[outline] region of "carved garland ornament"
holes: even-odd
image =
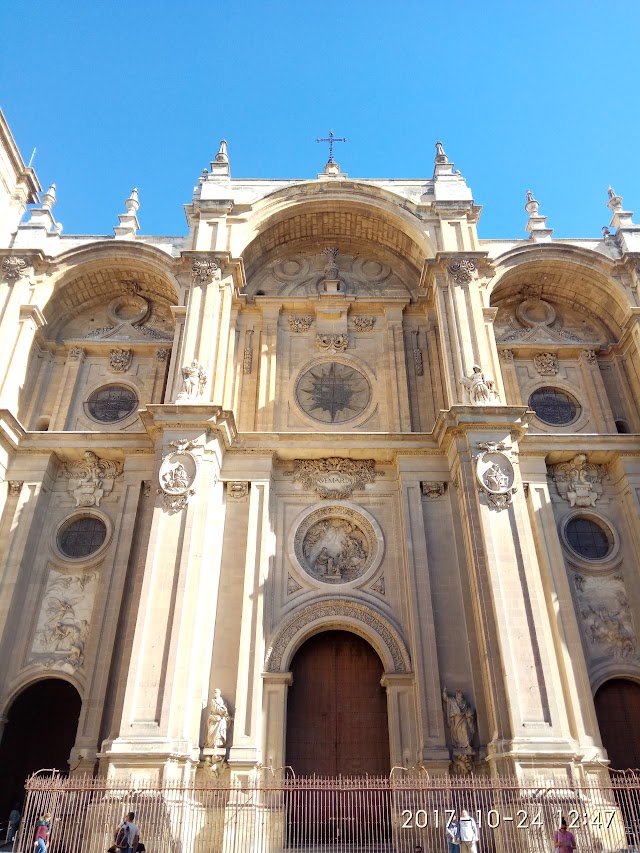
[[[203,283],[210,281],[220,275],[220,267],[217,260],[213,260],[195,259],[192,265],[192,278],[194,282],[199,281]]]
[[[317,333],[316,338],[316,346],[323,352],[335,354],[335,353],[344,352],[348,346],[348,336],[345,334],[325,334]]]
[[[304,609],[280,631],[267,652],[265,666],[267,672],[281,672],[284,655],[291,641],[306,626],[327,617],[333,617],[339,625],[346,619],[356,620],[372,629],[378,637],[381,645],[387,649],[393,661],[395,673],[410,673],[410,660],[398,633],[374,612],[358,604],[336,600],[328,600],[311,605]]]
[[[294,460],[295,469],[293,475],[293,482],[301,482],[306,489],[313,490],[322,498],[344,499],[349,497],[355,489],[364,489],[366,484],[375,482],[375,460],[355,460],[337,457],[330,457],[325,459],[313,460]]]
[[[557,357],[558,356],[552,353],[547,352],[543,353],[537,354],[534,357],[534,364],[537,370],[540,375],[556,375],[558,372]]]
[[[460,284],[469,283],[472,279],[473,275],[477,268],[476,263],[473,259],[461,259],[461,260],[450,263],[448,269],[449,273],[456,282]]]
[[[110,353],[109,362],[111,370],[117,372],[127,372],[132,362],[132,350],[128,349],[112,349]]]
[[[290,328],[293,333],[303,333],[309,331],[313,318],[310,316],[289,316],[289,324]]]
[[[511,463],[503,451],[506,449],[503,443],[490,442],[477,444],[481,451],[476,457],[476,477],[480,487],[480,493],[485,495],[489,507],[498,511],[508,508],[511,504],[513,495],[518,489],[514,486],[515,473]]]
[[[198,446],[186,439],[170,442],[169,445],[177,449],[164,456],[159,472],[159,481],[160,487],[156,492],[162,496],[163,504],[171,513],[180,511],[186,506],[189,500],[195,493],[195,487],[199,472],[200,464],[200,458],[190,451]]]
[[[375,317],[358,316],[352,319],[352,323],[356,331],[361,332],[367,332],[372,330],[374,325],[376,321]]]

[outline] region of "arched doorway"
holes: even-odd
[[[594,702],[603,745],[607,752],[613,769],[640,768],[640,685],[627,679],[613,679],[604,683],[597,691]]]
[[[373,648],[361,637],[347,631],[326,631],[310,638],[297,650],[292,662],[293,683],[289,691],[287,713],[286,764],[291,766],[297,775],[388,775],[390,768],[388,722],[386,692],[379,683],[384,671],[381,660]]]
[[[14,802],[22,802],[24,798],[24,782],[28,775],[41,768],[55,768],[63,772],[69,772],[68,758],[75,741],[81,705],[81,700],[76,688],[62,679],[49,678],[32,684],[16,697],[7,713],[7,721],[0,746],[0,815],[7,816]]]

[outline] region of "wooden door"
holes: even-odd
[[[604,683],[597,692],[595,699],[595,707],[603,743],[611,763],[611,767],[617,769],[640,768],[640,686],[632,681],[621,679],[614,679]]]
[[[382,662],[372,647],[361,637],[345,631],[328,631],[310,638],[297,652],[292,663],[293,683],[288,695],[286,762],[299,775],[388,775],[390,768],[388,725],[386,694],[379,682],[383,673]]]

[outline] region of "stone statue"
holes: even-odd
[[[233,719],[229,714],[227,706],[222,698],[220,689],[216,688],[210,702],[210,711],[207,722],[207,737],[206,744],[207,748],[226,748],[228,725]]]
[[[190,365],[184,366],[181,370],[183,377],[184,391],[179,395],[179,399],[194,399],[203,392],[206,381],[206,372],[204,368],[197,360],[193,360]]]
[[[163,488],[169,492],[180,492],[188,488],[190,482],[188,474],[183,464],[179,463],[176,467],[172,469],[163,475]]]
[[[509,484],[509,478],[496,463],[493,463],[483,476],[483,480],[488,489],[495,491],[502,491],[508,488]]]
[[[480,365],[473,365],[471,374],[461,380],[462,384],[467,388],[471,405],[490,405],[498,402],[493,380],[486,376],[482,371]]]
[[[443,686],[442,699],[445,718],[450,730],[452,745],[457,748],[471,748],[475,730],[475,711],[464,697],[461,691],[456,691],[454,695],[449,694]]]

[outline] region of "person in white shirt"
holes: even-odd
[[[458,836],[460,847],[460,853],[477,853],[477,849],[478,831],[476,821],[471,817],[466,809],[463,809],[460,814],[460,818],[458,822]]]

